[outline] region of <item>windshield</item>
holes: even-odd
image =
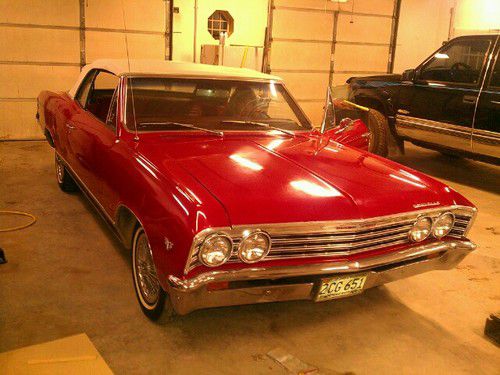
[[[137,131],[200,130],[198,128],[220,131],[237,130],[267,130],[262,124],[269,125],[269,129],[282,129],[286,131],[305,130],[311,130],[310,123],[289,95],[281,84],[272,81],[266,82],[237,81],[206,79],[165,78],[161,77],[135,77],[128,79],[127,106],[127,127],[133,131],[137,125]]]

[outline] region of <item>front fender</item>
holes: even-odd
[[[370,134],[369,130],[367,126],[361,119],[356,119],[358,120],[353,120],[345,127],[338,126],[334,128],[328,130],[324,133],[330,139],[339,143],[353,147],[363,150],[368,151],[369,147]]]
[[[115,211],[115,226],[120,227],[120,210],[125,209],[131,213],[143,228],[148,238],[157,272],[163,287],[167,287],[167,275],[175,275],[182,278],[193,239],[196,233],[208,227],[222,227],[230,225],[225,211],[221,204],[212,197],[210,193],[190,176],[177,169],[165,172],[160,172],[142,156],[136,155],[134,159],[136,163],[128,170],[133,171],[119,184],[123,187],[120,199]],[[135,227],[127,229],[133,231]]]

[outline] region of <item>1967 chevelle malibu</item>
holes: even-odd
[[[319,301],[354,295],[374,286],[434,269],[451,269],[476,247],[466,238],[477,210],[466,198],[434,179],[363,150],[367,146],[366,128],[362,121],[345,118],[326,132],[316,130],[290,95],[280,78],[248,70],[171,62],[101,60],[84,68],[76,85],[69,92],[57,93],[45,91],[39,95],[37,116],[49,143],[55,148],[56,179],[63,191],[74,191],[77,186],[87,195],[131,252],[134,285],[141,308],[148,317],[155,320],[162,312],[184,314],[200,308],[301,299]]]

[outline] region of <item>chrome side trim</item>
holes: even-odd
[[[452,148],[465,151],[471,151],[470,145],[472,134],[472,128],[450,124],[448,123],[435,121],[397,114],[395,124],[398,135],[406,139],[422,141],[428,143],[440,145],[448,148]],[[436,137],[437,133],[441,136]]]
[[[450,132],[454,134],[459,134],[467,135],[469,138],[471,133],[471,128],[466,127],[452,124],[414,117],[400,114],[396,114],[396,125],[399,131],[399,127],[413,127],[418,128],[429,129],[438,132],[444,132],[442,133]]]
[[[197,233],[194,237],[190,251],[185,265],[184,274],[186,274],[195,267],[191,267],[191,261],[194,257],[199,246],[203,241],[205,237],[214,232],[223,231],[227,233],[234,239],[235,245],[239,243],[238,239],[243,237],[244,231],[249,230],[259,229],[268,233],[274,241],[270,253],[266,259],[271,260],[273,249],[277,249],[274,240],[287,235],[305,236],[311,235],[352,233],[354,231],[372,231],[392,225],[400,225],[401,231],[414,221],[418,215],[436,216],[446,211],[451,211],[457,216],[462,216],[472,221],[478,209],[467,206],[453,205],[453,206],[429,208],[410,212],[366,219],[310,222],[278,223],[253,225],[239,225],[231,227],[207,228]],[[404,242],[384,243],[380,245],[373,243],[373,247],[361,249],[360,251],[364,251],[385,246],[390,246],[403,243]],[[333,256],[336,254],[328,253],[315,253],[310,256]],[[470,227],[470,224],[460,236],[465,237]],[[384,234],[391,234],[389,229],[381,231]],[[403,239],[396,238],[395,241],[403,241]],[[301,258],[304,256],[300,255],[297,257]],[[280,255],[275,258],[282,258]],[[347,254],[353,254],[352,251]],[[341,253],[338,255],[347,255]]]
[[[500,133],[496,132],[489,131],[480,129],[474,129],[473,131],[473,135],[482,137],[489,138],[493,139],[497,141],[500,141]]]

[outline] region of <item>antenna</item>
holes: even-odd
[[[128,45],[128,40],[126,23],[125,19],[124,2],[125,1],[121,0],[123,21],[125,40],[126,46],[126,50],[128,69],[129,74],[131,73],[130,62],[129,50]],[[134,125],[135,136],[134,137],[134,141],[139,141],[136,118],[135,103],[134,97],[132,80],[127,78],[127,81],[131,82],[130,83],[130,89],[132,100],[132,110]]]

